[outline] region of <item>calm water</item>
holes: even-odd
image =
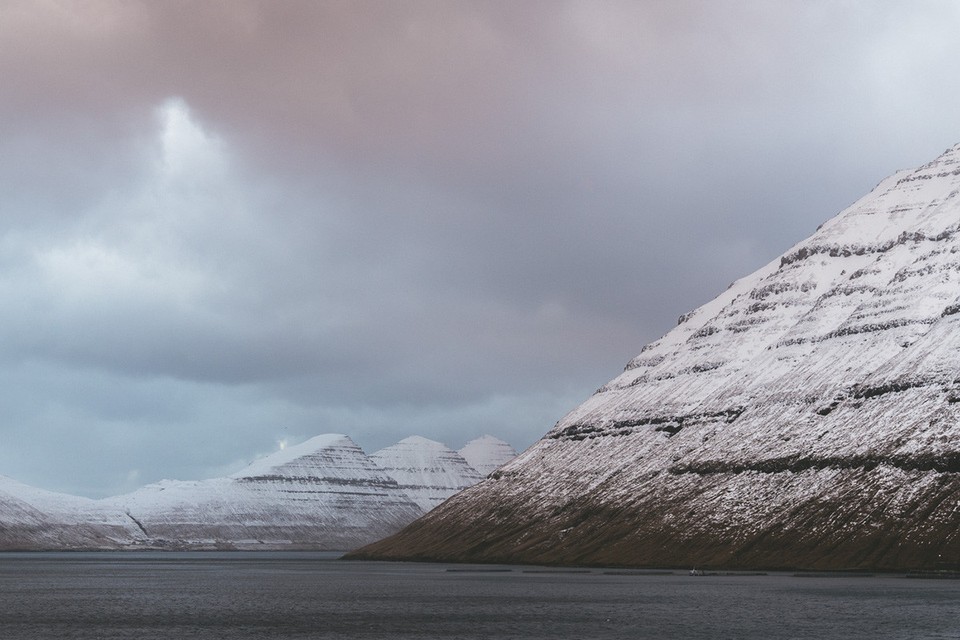
[[[690,577],[679,571],[673,575],[617,575],[598,570],[563,572],[526,567],[475,567],[429,564],[358,563],[336,560],[328,554],[239,553],[127,554],[0,554],[0,639],[43,638],[149,639],[160,638],[606,638],[709,639],[864,638],[960,638],[960,581],[907,579],[895,576],[865,577],[724,576]]]

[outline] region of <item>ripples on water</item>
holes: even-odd
[[[43,638],[123,639],[188,638],[260,639],[265,638],[574,638],[740,639],[835,638],[960,638],[960,581],[911,579],[895,576],[861,577],[725,576],[689,577],[684,572],[668,575],[623,572],[546,570],[527,567],[468,567],[451,565],[353,562],[339,561],[331,554],[291,553],[54,553],[46,554],[0,554],[0,638],[7,640]]]

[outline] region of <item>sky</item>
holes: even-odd
[[[0,474],[47,489],[95,497],[119,494],[164,478],[199,479],[229,474],[255,458],[322,433],[346,433],[369,453],[415,433],[457,447],[487,432],[525,449],[686,313],[782,253],[895,171],[927,162],[960,140],[959,4],[952,1],[595,0],[169,1],[0,0]]]

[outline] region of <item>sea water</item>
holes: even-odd
[[[0,638],[7,640],[45,638],[121,639],[190,638],[258,639],[273,638],[626,638],[691,639],[896,638],[901,639],[960,638],[960,580],[908,579],[897,575],[714,575],[691,577],[685,570],[665,573],[586,569],[338,561],[336,554],[287,553],[1,553],[0,558]]]

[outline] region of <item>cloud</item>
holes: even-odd
[[[955,142],[957,9],[949,2],[811,2],[786,5],[763,2],[344,2],[24,2],[0,5],[0,213],[0,377],[20,392],[0,400],[6,416],[0,471],[27,481],[97,494],[129,488],[133,468],[144,483],[166,476],[201,477],[276,446],[327,431],[349,432],[370,449],[417,432],[456,444],[488,430],[522,448],[689,310],[781,252],[896,169],[924,162]]]
[[[22,304],[5,309],[7,338],[4,350],[9,356],[41,357],[81,366],[112,361],[113,365],[135,369],[150,360],[168,357],[167,344],[184,332],[208,331],[220,325],[211,306],[224,283],[218,276],[216,251],[226,245],[217,238],[236,236],[243,205],[224,172],[222,153],[215,140],[206,138],[190,121],[184,103],[169,102],[160,109],[162,119],[156,145],[148,148],[138,160],[139,174],[102,193],[99,201],[65,212],[53,234],[48,226],[18,229],[5,236],[5,252],[19,267],[0,276],[0,283],[8,299],[18,299]]]

